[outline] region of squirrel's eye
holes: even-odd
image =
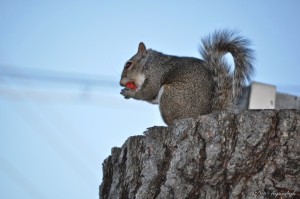
[[[133,62],[128,62],[125,64],[125,68],[128,69],[131,67],[132,63]]]

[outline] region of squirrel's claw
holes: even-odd
[[[132,90],[125,88],[121,90],[120,94],[124,96],[125,99],[133,98],[135,94],[136,93]]]

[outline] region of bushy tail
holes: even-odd
[[[241,36],[237,33],[233,31],[227,30],[223,30],[221,31],[217,31],[202,40],[202,47],[200,50],[200,52],[209,69],[213,74],[215,85],[215,94],[214,99],[213,110],[221,110],[226,108],[236,103],[238,100],[247,81],[250,81],[252,76],[254,73],[254,69],[252,64],[253,59],[254,61],[253,50],[248,47],[250,43],[247,39]],[[230,68],[229,64],[225,61],[224,56],[227,53],[231,53],[234,61],[235,67],[233,74],[230,73]]]

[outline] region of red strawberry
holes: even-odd
[[[128,82],[127,84],[126,82],[126,88],[130,89],[131,90],[136,90],[137,89],[136,85],[132,82]]]

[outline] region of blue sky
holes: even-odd
[[[1,0],[0,5],[0,155],[0,198],[89,198],[98,199],[98,187],[102,180],[102,162],[110,153],[110,149],[115,146],[121,146],[129,136],[140,134],[149,127],[156,125],[164,125],[159,114],[158,107],[144,102],[123,99],[119,93],[121,89],[118,84],[123,64],[136,52],[139,41],[145,42],[146,46],[168,54],[199,57],[198,48],[202,37],[220,28],[231,28],[239,30],[252,41],[256,54],[255,68],[257,73],[253,80],[277,86],[277,90],[300,96],[299,63],[300,29],[299,25],[300,13],[300,4],[298,0],[280,1],[216,1],[212,3],[208,1],[124,1],[40,0]],[[3,74],[8,71],[30,75],[52,74],[101,80],[103,84],[87,84],[75,82],[58,82],[38,80],[24,80]]]

